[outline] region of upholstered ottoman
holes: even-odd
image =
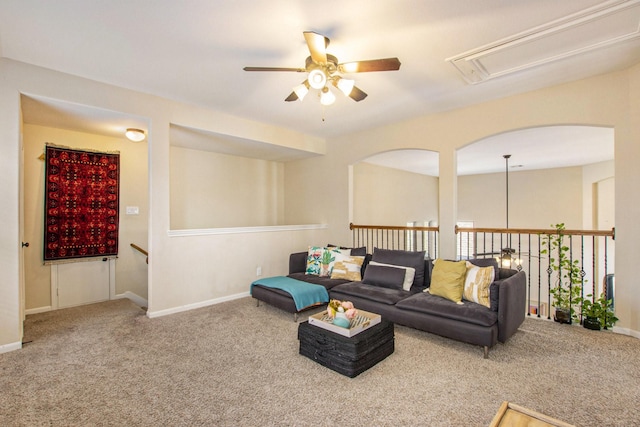
[[[300,342],[299,354],[303,355],[339,373],[352,378],[367,370],[393,353],[394,349],[394,324],[383,319],[380,323],[369,328],[349,338],[319,327],[310,324],[306,321],[299,324],[298,331],[298,338]]]

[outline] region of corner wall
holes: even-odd
[[[287,272],[288,260],[285,254],[305,249],[309,242],[326,240],[326,227],[321,226],[304,229],[258,230],[251,232],[177,237],[170,235],[169,165],[170,161],[170,125],[175,124],[320,154],[325,151],[325,143],[322,139],[281,128],[216,112],[14,61],[0,58],[0,168],[0,196],[5,204],[0,213],[0,285],[0,352],[21,348],[22,320],[20,290],[20,193],[20,94],[38,96],[125,113],[147,119],[150,124],[148,131],[149,157],[149,218],[148,241],[149,248],[148,289],[149,314],[160,315],[211,304],[230,298],[248,295],[249,283],[256,278],[256,266],[262,266],[262,275],[279,275]]]

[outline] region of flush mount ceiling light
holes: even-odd
[[[130,141],[137,142],[143,141],[145,138],[145,134],[143,130],[134,128],[127,128],[125,134],[125,135]]]

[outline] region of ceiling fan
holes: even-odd
[[[358,102],[366,98],[367,94],[355,86],[355,80],[343,78],[340,74],[349,73],[398,70],[401,64],[398,58],[389,58],[340,63],[336,57],[327,53],[326,49],[330,42],[329,38],[311,31],[303,32],[310,54],[306,59],[304,68],[258,67],[244,67],[244,71],[277,71],[304,72],[308,73],[307,79],[293,89],[293,92],[284,100],[288,102],[304,98],[310,89],[320,90],[320,102],[324,105],[331,105],[335,100],[335,96],[329,88],[329,83],[354,100]]]

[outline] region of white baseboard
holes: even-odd
[[[156,311],[147,311],[147,317],[152,318],[168,315],[200,308],[209,306],[221,303],[246,297],[250,295],[249,292],[244,292],[242,293],[228,296],[204,301],[172,308]]]
[[[134,293],[129,291],[125,291],[124,293],[120,294],[114,295],[113,299],[122,299],[126,298],[130,300],[140,307],[148,307],[148,300]]]
[[[22,344],[21,342],[18,342],[9,344],[1,345],[0,348],[0,354],[13,351],[18,350],[22,348]]]
[[[611,330],[612,332],[624,335],[626,335],[634,337],[638,339],[640,339],[640,332],[626,328],[618,327],[614,326]]]
[[[51,306],[44,306],[42,307],[34,308],[25,310],[25,315],[28,315],[46,312],[53,310]]]

